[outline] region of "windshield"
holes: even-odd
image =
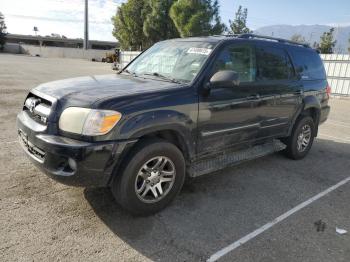
[[[131,63],[124,71],[139,76],[149,75],[164,79],[165,80],[170,80],[180,82],[191,82],[198,73],[214,47],[213,43],[178,41],[164,41],[156,44],[142,54]]]

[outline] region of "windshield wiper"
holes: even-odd
[[[125,72],[126,73],[136,77],[137,75],[133,72],[132,72],[127,69],[125,69],[121,71],[121,73]]]
[[[173,78],[168,77],[163,75],[156,72],[152,72],[154,73],[145,73],[141,75],[152,76],[154,76],[160,78],[164,80],[171,81],[171,82],[180,84],[181,82]]]

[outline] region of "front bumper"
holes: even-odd
[[[77,186],[103,186],[107,185],[114,169],[119,163],[121,158],[137,140],[119,141],[93,142],[86,142],[55,135],[47,134],[46,126],[41,125],[31,119],[25,111],[17,115],[17,125],[20,143],[30,160],[45,173],[52,178],[62,183]]]

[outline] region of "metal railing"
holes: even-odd
[[[321,57],[324,63],[325,68],[329,84],[331,86],[333,95],[350,96],[350,55],[346,54],[321,54]]]
[[[119,69],[121,69],[123,68],[136,57],[142,52],[139,51],[121,51],[120,54],[120,58]]]

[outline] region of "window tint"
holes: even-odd
[[[289,58],[287,54],[283,49],[272,47],[257,47],[257,64],[258,68],[257,77],[258,80],[278,80],[289,79],[294,76],[294,71],[291,63]]]
[[[290,52],[297,72],[301,75],[302,79],[326,79],[325,71],[323,65],[322,61],[319,55],[314,51],[295,50],[291,50]]]
[[[212,75],[219,71],[227,70],[231,70],[236,72],[239,74],[239,78],[240,82],[251,82],[255,81],[256,70],[254,49],[249,46],[240,46],[234,45],[225,48],[219,55],[214,64]]]

